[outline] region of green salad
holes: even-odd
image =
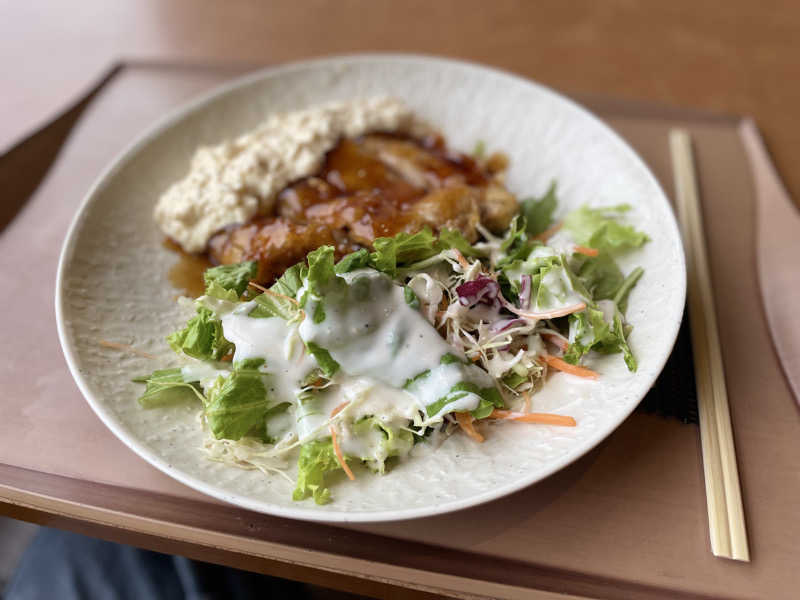
[[[556,370],[564,377],[599,378],[584,362],[591,353],[618,354],[632,372],[638,365],[627,341],[631,328],[624,318],[629,294],[643,273],[641,267],[623,274],[615,259],[647,242],[647,236],[624,222],[629,206],[581,207],[555,222],[556,191],[554,184],[543,197],[523,200],[506,234],[498,237],[479,227],[483,239],[471,245],[459,232],[444,229],[437,237],[429,230],[376,239],[373,252],[363,248],[336,261],[333,247],[319,247],[267,289],[253,282],[258,265],[254,262],[212,267],[205,272],[205,294],[193,301],[193,315],[183,327],[166,338],[184,366],[156,371],[135,380],[146,386],[138,402],[148,410],[179,402],[197,402],[207,436],[204,448],[208,458],[244,468],[279,474],[292,482],[294,500],[331,501],[331,487],[370,471],[382,474],[397,460],[405,460],[417,444],[438,444],[448,435],[463,434],[480,443],[488,435],[502,435],[502,429],[487,424],[505,422],[576,426],[570,416],[535,412],[536,393]]]

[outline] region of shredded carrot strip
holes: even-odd
[[[553,368],[579,377],[594,379],[598,379],[598,373],[587,368],[574,365],[568,363],[562,359],[551,355],[543,355],[540,358]]]
[[[234,354],[229,354],[224,356],[220,359],[220,360],[224,362],[231,362],[233,359]]]
[[[495,409],[490,413],[489,418],[500,419],[504,419],[509,418],[513,411],[502,409]]]
[[[332,417],[334,416],[343,410],[348,405],[349,405],[350,401],[345,401],[335,407],[331,412],[330,416]]]
[[[471,438],[477,442],[480,443],[484,442],[484,438],[474,427],[472,422],[473,418],[471,414],[464,412],[456,412],[455,415],[458,423],[462,430]]]
[[[354,480],[355,479],[354,475],[344,459],[343,455],[339,446],[337,438],[334,427],[331,425],[329,428],[331,435],[333,448],[338,462],[347,475],[350,480]]]
[[[264,287],[260,285],[253,281],[249,281],[249,285],[261,291],[265,294],[269,295],[286,300],[293,304],[297,306],[301,315],[303,321],[306,317],[306,312],[300,307],[300,303],[295,299],[285,295],[275,292]]]
[[[576,422],[574,418],[570,416],[546,413],[517,413],[506,410],[495,409],[490,415],[491,418],[518,421],[522,422],[566,426],[576,426]]]
[[[512,420],[529,423],[534,423],[545,424],[575,427],[577,424],[574,418],[570,416],[546,413],[528,413],[518,416],[512,417]]]
[[[119,343],[110,341],[103,340],[99,340],[99,345],[109,348],[118,350],[127,351],[140,356],[151,359],[157,358],[151,354],[137,349],[129,345]]]
[[[530,411],[531,403],[531,399],[530,395],[528,391],[524,391],[523,394],[524,401],[523,410],[524,413],[528,413]]]
[[[593,257],[599,255],[599,250],[593,248],[577,245],[574,249],[575,252],[588,256]]]
[[[562,351],[566,351],[569,345],[567,341],[562,337],[558,335],[551,333],[545,332],[540,334],[556,346]]]
[[[545,242],[556,233],[560,230],[563,224],[560,222],[553,225],[543,232],[534,237],[534,239],[540,241]]]
[[[295,299],[285,295],[275,292],[264,287],[260,285],[253,281],[249,281],[249,285],[261,291],[266,294],[286,300],[294,304],[299,308],[300,306],[299,302]]]
[[[460,265],[465,269],[469,268],[469,263],[463,255],[458,249],[454,248],[453,248],[456,258]]]

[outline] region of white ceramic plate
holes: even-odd
[[[566,466],[600,442],[627,417],[654,382],[674,344],[684,306],[685,270],[678,230],[664,193],[639,157],[602,122],[571,101],[542,86],[490,68],[443,59],[412,56],[365,55],[311,61],[264,70],[231,83],[168,115],[119,156],[90,190],[69,231],[59,263],[56,304],[60,340],[74,378],[94,411],[125,444],[160,470],[199,491],[246,508],[287,517],[329,521],[383,521],[434,515],[489,501],[529,485]],[[639,371],[629,374],[618,355],[593,364],[603,375],[598,383],[589,383],[558,373],[535,399],[534,409],[572,414],[578,421],[576,429],[503,423],[492,428],[485,443],[477,446],[461,434],[450,438],[436,451],[407,460],[382,477],[366,475],[333,487],[334,501],[326,506],[291,501],[291,485],[280,477],[238,469],[207,461],[199,450],[202,437],[194,406],[142,411],[135,400],[141,388],[129,380],[175,361],[163,338],[184,320],[166,275],[177,257],[162,247],[162,235],[152,220],[152,209],[161,192],[187,171],[190,157],[198,145],[222,141],[254,127],[271,112],[298,109],[331,100],[388,93],[406,100],[421,116],[442,129],[450,146],[468,152],[482,139],[490,150],[503,150],[512,158],[507,184],[518,195],[541,194],[553,178],[559,182],[560,213],[582,204],[632,204],[631,221],[653,240],[621,264],[626,271],[640,263],[646,272],[630,298],[628,318],[634,327],[630,342],[639,362]],[[159,356],[158,361],[112,351],[99,345],[100,339],[125,343]]]

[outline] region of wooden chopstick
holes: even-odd
[[[749,562],[749,553],[725,379],[703,225],[691,138],[686,130],[672,129],[669,136],[677,201],[677,210],[682,231],[687,263],[688,289],[688,303],[697,386],[698,405],[711,546],[714,555]]]

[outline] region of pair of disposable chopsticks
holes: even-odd
[[[702,451],[711,546],[714,555],[749,562],[749,553],[725,379],[703,225],[691,140],[687,130],[673,129],[669,137],[677,201],[677,210],[682,229],[687,265],[688,287],[688,303],[695,368]]]

